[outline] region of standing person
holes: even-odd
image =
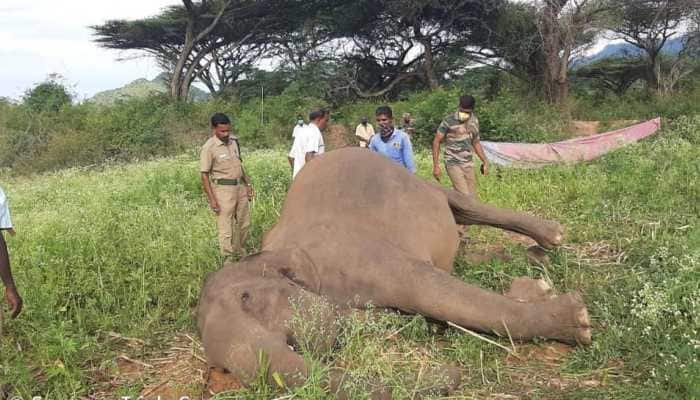
[[[416,168],[413,156],[412,144],[408,135],[400,129],[396,129],[393,124],[393,112],[391,108],[387,106],[381,106],[376,111],[376,121],[378,125],[379,134],[372,137],[370,143],[370,150],[374,151],[390,159],[409,170],[410,172],[415,174]]]
[[[359,139],[359,146],[363,148],[367,147],[370,140],[375,133],[374,128],[371,124],[368,123],[368,117],[364,116],[361,120],[361,123],[357,127],[355,132],[355,136]]]
[[[460,96],[459,108],[456,112],[445,117],[436,132],[432,145],[433,167],[433,174],[436,180],[440,181],[441,171],[439,163],[440,143],[445,139],[445,146],[444,157],[446,170],[455,190],[463,194],[477,196],[476,180],[473,168],[473,153],[475,152],[482,162],[481,167],[481,175],[488,175],[489,164],[480,142],[479,127],[479,122],[474,110],[476,101],[471,95]]]
[[[211,118],[212,137],[203,145],[200,155],[200,168],[202,184],[212,211],[216,214],[217,218],[218,237],[221,255],[226,258],[236,254],[244,255],[245,251],[243,246],[245,242],[250,224],[249,202],[254,198],[254,190],[249,177],[246,174],[243,167],[239,143],[237,137],[231,134],[231,121],[227,115],[220,113],[216,113]]]
[[[402,117],[402,122],[401,129],[412,138],[415,132],[415,128],[413,126],[413,121],[412,117],[410,113],[404,113]]]
[[[288,158],[293,171],[293,179],[299,173],[305,164],[317,156],[324,153],[325,147],[322,132],[327,126],[330,114],[329,110],[325,109],[316,109],[310,112],[309,119],[310,123],[298,135],[289,154]]]
[[[10,235],[14,235],[13,225],[11,221],[8,201],[1,187],[0,188],[0,279],[3,283],[5,288],[5,300],[10,308],[10,314],[12,318],[16,318],[22,310],[23,301],[18,292],[11,272],[9,254],[6,243],[2,232],[7,231]],[[0,332],[2,329],[2,309],[0,308]],[[1,301],[0,307],[2,307]]]
[[[293,130],[292,137],[296,139],[297,134],[306,126],[305,122],[302,116],[301,115],[297,115],[297,119]]]

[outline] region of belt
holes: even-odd
[[[213,179],[213,182],[218,185],[222,185],[235,186],[239,184],[239,179],[227,179],[223,178],[221,179]]]

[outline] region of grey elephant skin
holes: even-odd
[[[554,296],[544,281],[519,278],[514,281],[509,292],[503,295],[467,284],[450,274],[459,244],[457,224],[489,225],[531,236],[544,248],[553,248],[562,243],[563,231],[559,224],[526,214],[487,205],[475,199],[424,181],[384,158],[364,149],[347,148],[330,152],[313,160],[300,172],[290,189],[277,225],[264,236],[261,252],[224,267],[208,276],[202,290],[197,313],[198,325],[208,362],[213,366],[228,370],[245,384],[254,380],[262,359],[266,364],[270,383],[275,372],[289,386],[303,384],[309,370],[303,359],[292,347],[298,340],[289,322],[293,315],[291,298],[301,305],[325,301],[343,308],[361,308],[370,305],[423,315],[434,320],[448,321],[474,331],[511,337],[516,340],[527,340],[537,337],[549,338],[569,343],[590,344],[591,337],[587,311],[578,292]],[[329,311],[326,317],[330,322],[338,313]],[[327,344],[332,345],[334,337],[329,337]]]

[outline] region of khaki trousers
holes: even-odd
[[[478,196],[476,188],[476,179],[473,164],[446,165],[446,170],[455,190],[465,195],[472,196]]]
[[[246,187],[242,185],[214,185],[214,192],[220,208],[217,218],[218,237],[221,255],[225,256],[242,253],[250,224],[250,213]]]

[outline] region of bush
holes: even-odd
[[[57,112],[64,107],[69,106],[72,102],[73,97],[68,91],[64,85],[52,80],[50,80],[39,84],[26,92],[23,101],[29,108],[36,112]]]

